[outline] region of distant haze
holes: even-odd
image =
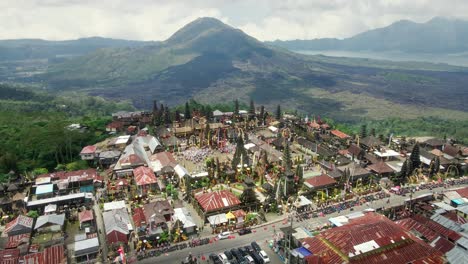
[[[401,52],[389,52],[353,51],[331,50],[294,50],[294,52],[310,55],[321,55],[337,57],[365,58],[380,60],[403,61],[417,61],[424,62],[441,63],[460,66],[468,67],[468,53],[446,54],[412,54]]]
[[[259,40],[274,40],[309,39],[330,37],[335,38],[346,38],[368,30],[386,26],[396,21],[406,19],[421,23],[437,16],[468,19],[468,0],[414,0],[410,1],[402,0],[280,0],[192,0],[180,1],[158,0],[98,0],[63,1],[59,0],[18,0],[16,1],[0,1],[0,39],[36,38],[52,40],[61,40],[95,36],[136,40],[165,40],[176,30],[198,17],[215,17],[232,26],[240,29]]]

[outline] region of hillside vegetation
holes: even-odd
[[[0,83],[0,132],[2,136],[0,140],[0,176],[10,171],[21,172],[29,171],[42,166],[50,171],[60,164],[71,164],[80,158],[78,154],[83,146],[96,143],[106,137],[105,133],[105,125],[110,119],[111,112],[118,110],[129,110],[134,109],[127,103],[119,103],[109,102],[103,99],[76,93],[62,96],[56,96],[36,91],[37,88],[31,87],[14,86]],[[78,123],[88,128],[84,130],[74,130],[66,128],[73,123]]]

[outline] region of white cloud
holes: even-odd
[[[72,0],[68,1],[54,0],[17,0],[15,1],[0,1],[0,39],[17,38],[69,39],[82,37],[97,36],[144,40],[164,40],[185,24],[199,17],[210,16],[219,18],[261,40],[288,39],[304,39],[328,37],[348,37],[369,29],[385,26],[400,19],[406,19],[423,22],[435,16],[449,16],[468,19],[468,1],[464,0],[293,0],[191,0],[181,1],[159,0]]]

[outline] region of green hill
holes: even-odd
[[[39,79],[48,85],[48,89],[56,91],[83,90],[91,94],[120,99],[131,99],[137,107],[149,108],[153,99],[173,105],[182,103],[191,97],[203,102],[223,102],[237,98],[247,102],[251,97],[259,104],[264,104],[270,107],[280,103],[287,108],[296,108],[310,113],[326,115],[343,120],[359,120],[366,117],[384,118],[388,116],[413,117],[412,109],[422,107],[431,111],[417,111],[423,116],[428,113],[443,118],[468,118],[468,93],[464,84],[468,82],[467,68],[441,65],[416,63],[400,63],[353,59],[337,59],[320,56],[306,56],[271,47],[220,21],[212,18],[200,18],[182,28],[167,40],[149,45],[126,48],[113,48],[98,50],[90,54],[50,66],[47,73]],[[375,106],[383,102],[401,111],[381,111],[375,115]],[[365,103],[358,105],[338,95],[347,94],[355,95]]]

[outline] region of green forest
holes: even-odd
[[[100,141],[106,137],[105,126],[111,119],[111,113],[118,110],[130,110],[134,108],[127,102],[110,102],[98,97],[94,97],[81,94],[66,94],[55,96],[38,91],[36,87],[25,87],[13,85],[0,84],[0,138],[0,181],[6,181],[8,172],[23,173],[35,170],[42,172],[49,171],[59,168],[72,170],[86,167],[86,164],[79,161],[79,153],[82,147]],[[84,129],[71,129],[67,127],[72,124],[80,124]]]
[[[105,126],[111,119],[111,113],[120,110],[135,110],[130,102],[115,102],[96,97],[74,92],[62,93],[58,95],[52,95],[36,87],[5,84],[0,84],[0,160],[0,181],[7,181],[9,172],[20,174],[33,172],[40,173],[61,169],[73,170],[87,167],[87,163],[80,161],[79,154],[82,147],[101,141],[109,135],[105,131]],[[396,136],[435,136],[441,138],[453,138],[462,143],[468,143],[468,120],[455,121],[424,117],[416,119],[404,119],[394,118],[383,120],[368,120],[356,123],[338,123],[328,118],[324,120],[336,128],[352,135],[359,133],[360,126],[365,124],[369,129],[373,129],[377,135],[387,136],[392,133]],[[223,111],[235,111],[236,108],[249,109],[246,103],[235,101],[209,105],[199,103],[194,100],[190,100],[185,104],[170,109],[163,107],[170,112],[171,120],[177,112],[182,114],[186,113],[186,106],[192,111],[197,111],[203,114],[210,113],[216,109]],[[83,129],[71,129],[67,127],[72,124],[80,124]]]

